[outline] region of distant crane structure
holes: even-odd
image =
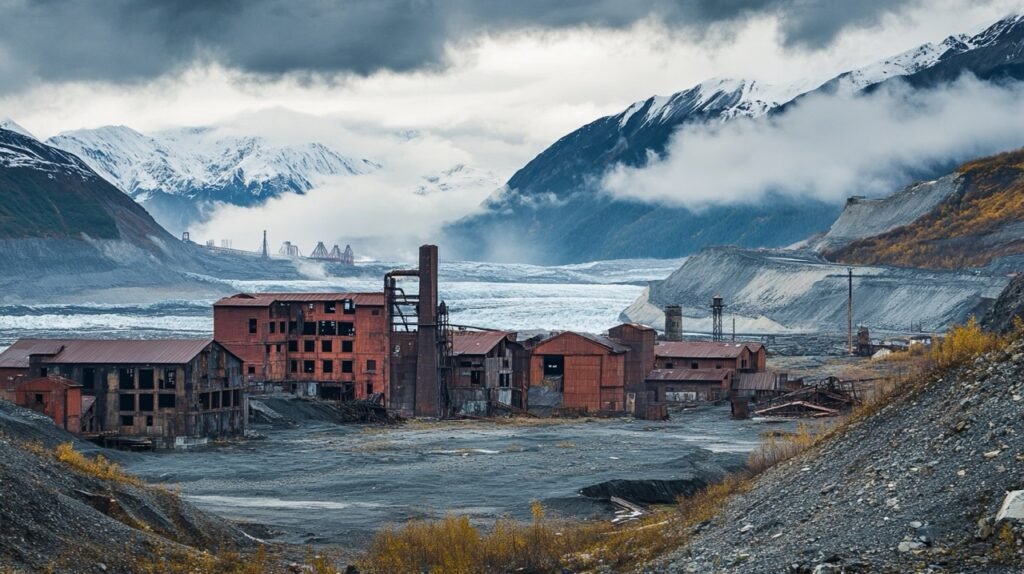
[[[289,241],[284,241],[278,252],[279,255],[283,255],[289,257],[301,257],[302,255],[297,245],[293,244]]]
[[[336,243],[329,252],[324,243],[319,241],[310,256],[311,259],[315,259],[338,262],[350,265],[354,264],[354,252],[348,244],[343,252]]]
[[[719,294],[713,297],[711,309],[712,309],[713,327],[713,341],[718,342],[723,341],[723,313],[725,305],[723,299]]]

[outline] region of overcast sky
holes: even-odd
[[[0,0],[0,117],[10,117],[43,139],[64,130],[120,123],[144,132],[183,125],[222,125],[289,141],[322,140],[343,152],[421,174],[463,163],[494,172],[502,181],[562,135],[598,117],[619,112],[633,101],[680,91],[710,77],[745,77],[775,83],[825,79],[840,72],[954,33],[974,32],[1022,6],[1022,0],[521,0],[229,0],[198,2],[151,0]],[[481,197],[464,198],[473,206]]]

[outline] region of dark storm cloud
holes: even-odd
[[[924,0],[397,0],[91,0],[0,0],[0,68],[9,82],[21,78],[127,81],[150,78],[205,58],[248,73],[274,76],[287,73],[344,73],[367,74],[383,69],[405,71],[443,65],[444,43],[482,33],[524,29],[560,29],[581,26],[621,28],[651,17],[682,33],[702,34],[710,26],[735,24],[756,16],[779,16],[785,45],[814,48],[827,45],[839,32],[850,26],[872,26],[885,14]]]

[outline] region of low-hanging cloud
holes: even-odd
[[[1024,146],[1024,87],[1019,83],[996,85],[967,76],[942,88],[915,90],[900,82],[889,82],[885,87],[870,94],[810,95],[785,113],[763,118],[738,120],[712,125],[682,127],[673,137],[663,157],[651,157],[645,168],[616,166],[603,179],[603,189],[617,197],[700,209],[709,205],[761,201],[773,194],[838,202],[851,195],[877,196],[890,193],[923,174],[940,172],[956,163]]]
[[[925,0],[696,0],[518,0],[511,2],[464,0],[347,0],[343,1],[243,0],[172,1],[162,0],[0,0],[0,73],[9,80],[0,86],[14,90],[33,78],[48,81],[144,81],[191,66],[198,61],[212,62],[256,76],[357,74],[366,75],[382,70],[405,71],[429,69],[445,65],[446,46],[484,34],[557,30],[572,28],[623,29],[644,21],[656,21],[672,29],[702,37],[709,28],[736,25],[758,17],[777,18],[783,45],[817,49],[828,45],[847,28],[869,28],[879,24],[885,16],[925,5]]]

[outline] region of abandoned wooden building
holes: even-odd
[[[193,440],[244,434],[246,419],[245,396],[239,358],[211,339],[149,340],[22,339],[0,354],[0,361],[33,385],[57,387],[46,379],[55,379],[65,386],[80,385],[80,430],[114,438],[143,438],[156,449],[188,445]],[[76,407],[67,405],[65,413],[73,413]],[[75,393],[68,393],[66,401],[72,401]]]
[[[386,395],[388,391],[389,333],[383,293],[240,293],[217,301],[214,305],[214,338],[242,359],[244,376],[253,389],[278,390],[329,400],[345,400],[364,399],[377,393]]]
[[[678,368],[676,369],[656,369],[647,374],[646,381],[646,388],[652,392],[654,401],[675,404],[687,404],[722,400],[728,398],[734,375],[734,371],[727,369],[700,369]]]
[[[531,368],[529,394],[528,400],[531,410],[538,411],[617,412],[625,412],[626,356],[630,348],[607,337],[575,332],[561,332],[533,345],[531,349]]]
[[[763,344],[756,342],[722,342],[688,341],[686,342],[658,342],[655,346],[655,367],[659,369],[728,369],[738,373],[753,373],[767,371],[767,352]]]
[[[0,383],[0,398],[23,407],[42,413],[50,417],[59,428],[77,434],[91,427],[92,401],[83,400],[81,385],[74,381],[54,375],[32,378],[25,376],[18,377],[4,383]],[[89,421],[83,424],[83,410],[88,411]]]
[[[457,330],[452,332],[454,364],[454,375],[449,394],[450,405],[456,413],[490,415],[495,407],[512,411],[526,409],[524,376],[517,376],[516,366],[524,364],[517,358],[525,352],[522,346],[515,342],[513,334],[502,331],[481,331]]]

